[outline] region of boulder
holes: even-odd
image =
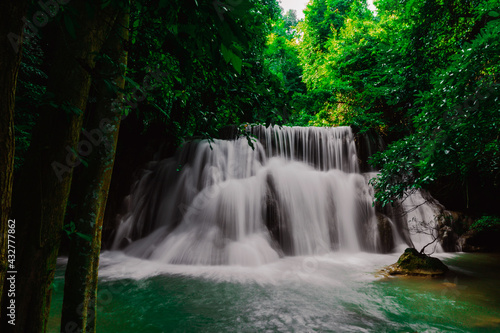
[[[486,252],[486,249],[480,246],[479,242],[477,242],[477,231],[473,230],[469,230],[469,231],[462,235],[460,237],[457,242],[458,245],[463,252]]]
[[[390,275],[402,275],[425,276],[437,276],[445,274],[449,269],[441,260],[419,253],[415,248],[407,248],[398,260],[398,262],[386,268],[384,271]]]
[[[474,221],[474,219],[467,215],[461,212],[453,211],[449,211],[445,210],[439,217],[438,222],[438,229],[440,242],[444,250],[447,252],[464,251],[462,247],[460,239],[467,232]]]

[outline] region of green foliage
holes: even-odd
[[[122,106],[122,114],[140,113],[146,127],[160,124],[179,141],[191,137],[211,140],[225,126],[263,123],[302,126],[350,126],[362,132],[374,129],[391,143],[385,151],[374,156],[371,163],[381,168],[381,174],[371,182],[376,188],[376,199],[384,204],[405,196],[414,189],[428,187],[444,177],[462,185],[465,192],[471,177],[500,188],[500,113],[498,107],[500,11],[497,0],[440,1],[436,0],[378,0],[376,16],[369,11],[364,0],[313,0],[308,4],[303,21],[298,21],[295,12],[281,13],[277,0],[247,0],[231,2],[195,1],[161,1],[141,0],[132,3],[129,51],[129,62],[126,68],[127,85],[123,92],[131,104]],[[51,64],[35,38],[27,45],[19,78],[16,111],[16,169],[20,165],[30,142],[30,134],[37,118],[37,106],[47,103],[58,106],[45,90],[46,70]],[[72,36],[75,28],[72,14],[64,10],[56,22]],[[155,73],[162,75],[152,79],[155,89],[144,89],[144,77]],[[106,67],[117,68],[124,65],[108,63],[105,52],[95,55]],[[102,1],[102,8],[122,3],[117,1]],[[144,99],[136,103],[137,95],[143,95]],[[108,81],[108,90],[117,89]]]
[[[270,120],[261,119],[268,123],[307,125],[297,114],[294,104],[297,99],[306,94],[306,87],[302,80],[302,68],[299,61],[299,41],[300,37],[298,33],[297,26],[299,22],[294,11],[290,10],[287,14],[278,16],[274,19],[270,33],[267,37],[266,46],[264,50],[264,66],[271,76],[270,80],[274,85],[277,99],[274,101],[278,107],[272,111]]]
[[[273,32],[268,36],[267,47],[264,52],[265,59],[265,63],[271,72],[281,81],[286,93],[292,93],[297,92],[302,93],[306,92],[305,86],[301,79],[302,73],[298,57],[298,41],[294,35],[294,30],[289,34],[284,21],[280,20],[274,27]]]
[[[304,33],[304,43],[308,49],[324,51],[328,40],[335,35],[344,25],[345,18],[350,14],[364,16],[368,14],[366,3],[354,0],[312,0],[307,6],[305,12],[305,20],[302,29]]]
[[[419,143],[414,139],[414,135],[410,137],[394,142],[382,153],[375,154],[371,159],[372,164],[384,166],[378,176],[370,180],[370,184],[374,186],[376,190],[375,197],[377,202],[379,202],[383,205],[391,203],[396,199],[402,199],[405,195],[409,194],[408,190],[421,188],[422,184],[418,182],[416,175],[417,173],[416,166],[418,159],[418,153],[421,149]],[[425,181],[431,181],[434,179],[425,179]]]
[[[265,64],[264,54],[266,38],[270,31],[272,23],[279,13],[279,6],[275,0],[264,1],[244,0],[230,5],[224,2],[203,1],[193,2],[178,1],[168,5],[162,2],[158,8],[143,6],[137,3],[132,17],[134,46],[130,55],[131,61],[128,74],[135,82],[141,82],[146,68],[165,74],[163,86],[148,95],[148,103],[140,105],[137,111],[146,115],[148,125],[162,123],[167,126],[167,130],[177,138],[194,137],[212,139],[220,129],[228,125],[259,122],[278,122],[277,115],[284,105],[284,92],[280,82]]]
[[[376,200],[384,204],[403,198],[417,188],[427,188],[444,177],[462,185],[463,191],[467,193],[469,180],[472,176],[482,184],[493,183],[493,187],[500,187],[499,96],[498,78],[499,68],[499,6],[497,1],[449,1],[445,3],[436,0],[416,1],[379,0],[376,4],[379,13],[373,17],[362,1],[322,1],[310,1],[306,13],[306,18],[298,27],[303,36],[298,49],[307,93],[295,94],[292,104],[294,112],[291,118],[295,124],[319,126],[350,125],[362,132],[374,128],[391,143],[385,151],[374,156],[371,163],[382,168],[379,176],[371,181],[376,189]]]
[[[332,126],[359,124],[367,128],[375,124],[364,124],[372,117],[363,117],[365,107],[370,101],[364,96],[366,89],[365,85],[367,77],[371,73],[375,58],[370,49],[371,42],[374,38],[375,31],[373,17],[363,1],[314,1],[308,6],[305,22],[299,25],[304,37],[300,47],[300,60],[304,71],[303,79],[308,89],[308,94],[322,95],[325,97],[315,103],[320,107],[314,109],[314,118],[311,124],[315,126]]]
[[[479,232],[498,231],[500,231],[500,217],[498,216],[485,216],[487,215],[483,216],[477,220],[471,225],[470,230],[475,230]]]
[[[466,192],[468,179],[474,174],[484,184],[493,182],[493,186],[500,187],[500,114],[498,106],[498,99],[500,95],[500,88],[497,83],[500,66],[500,44],[497,37],[500,32],[500,20],[483,17],[487,19],[487,23],[474,37],[470,42],[466,42],[457,52],[449,57],[447,68],[435,70],[429,81],[431,86],[430,90],[421,92],[417,95],[416,106],[419,111],[413,118],[415,133],[390,145],[385,152],[377,155],[373,158],[373,163],[382,166],[381,175],[373,182],[377,191],[376,198],[383,203],[390,202],[392,198],[401,198],[407,190],[417,187],[425,187],[441,177],[450,177],[460,183]]]

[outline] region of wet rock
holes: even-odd
[[[266,196],[265,200],[266,204],[264,211],[263,217],[266,223],[266,227],[267,227],[273,240],[273,247],[278,253],[288,255],[294,255],[292,238],[288,223],[289,219],[286,211],[282,207],[277,194],[276,185],[272,175],[269,173],[266,178],[267,184]]]
[[[500,252],[500,243],[497,241],[500,237],[500,232],[495,230],[485,231],[479,232],[475,230],[469,230],[458,239],[458,244],[463,252]]]
[[[392,204],[388,204],[384,206],[377,202],[376,201],[375,208],[376,212],[382,214],[386,216],[391,220],[396,232],[403,241],[410,246],[414,246],[408,229],[408,224],[405,212],[401,204],[397,201]]]
[[[446,210],[440,215],[438,220],[439,226],[438,230],[440,242],[444,250],[448,252],[463,251],[462,246],[459,240],[469,229],[474,220],[470,217],[461,212],[451,211]]]
[[[384,271],[390,275],[405,275],[428,276],[437,276],[445,274],[450,269],[440,260],[420,253],[413,248],[407,248],[395,264],[388,266]]]
[[[439,236],[443,249],[447,252],[454,252],[456,251],[458,246],[457,247],[458,236],[453,230],[450,226],[443,225],[439,230]]]
[[[453,211],[446,211],[440,219],[440,230],[439,230],[443,247],[447,251],[480,252],[500,252],[500,242],[497,241],[500,237],[500,229],[483,230],[471,229],[471,227],[478,218],[461,212]],[[455,245],[453,249],[453,241]]]
[[[380,213],[377,213],[377,224],[379,235],[380,244],[379,251],[383,253],[387,253],[391,252],[394,247],[394,243],[392,227],[388,217]]]
[[[481,247],[474,245],[474,239],[476,234],[477,233],[473,231],[469,231],[463,235],[458,239],[458,244],[462,251],[465,252],[482,252],[483,249]]]

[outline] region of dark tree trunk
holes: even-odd
[[[12,45],[8,38],[14,35],[22,36],[23,25],[22,18],[26,11],[28,2],[25,0],[18,0],[15,5],[7,1],[0,2],[0,12],[4,16],[0,22],[0,299],[2,298],[3,292],[3,284],[7,268],[7,249],[8,241],[7,237],[8,221],[10,215],[13,181],[14,159],[15,146],[14,127],[14,113],[16,86],[19,67],[21,61],[22,45]],[[1,315],[5,308],[1,306],[0,315]],[[11,241],[16,239],[11,237]],[[15,271],[15,262],[14,269],[9,269]],[[16,245],[11,242],[11,245]]]
[[[69,24],[59,27],[55,45],[54,61],[49,76],[47,91],[53,95],[53,102],[58,106],[48,105],[40,108],[40,117],[34,130],[32,142],[19,177],[15,182],[12,210],[16,220],[17,269],[16,288],[16,326],[7,325],[5,316],[2,321],[2,332],[46,332],[51,296],[51,285],[53,281],[62,228],[72,175],[72,170],[79,160],[70,150],[84,152],[84,148],[77,146],[84,113],[80,110],[85,110],[91,82],[91,72],[94,66],[94,54],[99,51],[106,36],[109,32],[113,23],[112,7],[96,10],[90,14],[84,0],[73,0],[69,5],[73,10],[64,11],[64,15],[79,13],[79,17],[71,17],[75,30],[67,31]],[[8,304],[4,296],[3,309]]]
[[[71,235],[69,258],[66,270],[61,328],[63,332],[68,329],[80,332],[95,332],[98,264],[101,245],[101,235],[103,218],[112,174],[121,115],[114,110],[113,101],[121,100],[121,93],[111,91],[101,79],[94,84],[97,91],[97,100],[95,110],[90,110],[86,124],[86,130],[79,140],[94,140],[94,148],[88,159],[88,167],[80,170],[73,179],[71,201],[78,204],[73,216],[77,234]],[[124,46],[128,38],[129,15],[128,8],[124,8],[119,14],[112,32],[103,47],[103,51],[114,64],[104,61],[97,64],[96,71],[101,78],[114,82],[116,89],[123,90],[125,83],[123,70],[127,63],[127,53]],[[102,126],[105,119],[106,125]]]

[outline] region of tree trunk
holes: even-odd
[[[22,36],[23,24],[22,18],[26,11],[27,7],[27,1],[21,0],[14,5],[6,1],[0,2],[0,13],[4,13],[4,17],[0,22],[0,301],[2,298],[3,292],[3,285],[7,268],[7,259],[13,257],[7,257],[7,247],[8,241],[7,237],[8,221],[10,214],[13,181],[14,161],[15,144],[14,129],[14,112],[17,77],[21,59],[22,45],[10,45],[9,36],[15,35]],[[15,238],[11,238],[11,245],[15,245]],[[15,271],[15,264],[8,270]],[[0,307],[0,315],[1,315],[5,307]]]
[[[97,92],[96,108],[89,115],[86,130],[80,140],[95,140],[94,149],[88,160],[88,168],[80,170],[73,180],[71,197],[71,201],[78,204],[74,215],[76,230],[71,236],[69,257],[65,277],[63,308],[61,322],[61,331],[95,332],[96,327],[97,281],[101,240],[102,225],[115,157],[121,115],[114,110],[113,102],[121,100],[123,94],[111,91],[102,80],[95,84]],[[103,51],[114,64],[104,63],[98,63],[96,67],[100,76],[114,83],[117,90],[123,90],[125,83],[123,71],[127,63],[127,53],[124,46],[128,38],[129,15],[128,8],[124,8],[117,18],[113,31],[103,47]],[[106,128],[103,127],[103,120],[106,120]]]
[[[66,26],[60,28],[56,37],[55,58],[49,76],[47,91],[53,95],[53,101],[57,106],[50,105],[42,106],[40,110],[40,117],[34,130],[32,142],[19,178],[15,181],[12,210],[16,220],[16,260],[16,313],[15,326],[8,325],[4,315],[2,322],[1,332],[45,332],[49,313],[53,280],[66,206],[70,188],[73,167],[79,164],[79,158],[71,150],[83,155],[87,152],[81,144],[77,145],[84,115],[81,110],[85,110],[91,82],[91,72],[94,66],[94,53],[100,51],[101,46],[113,23],[113,10],[110,6],[90,13],[84,0],[74,0],[68,5],[73,8],[59,15],[69,15],[63,20]],[[4,297],[2,308],[6,308],[8,300]],[[70,17],[71,13],[78,13],[78,18]]]

